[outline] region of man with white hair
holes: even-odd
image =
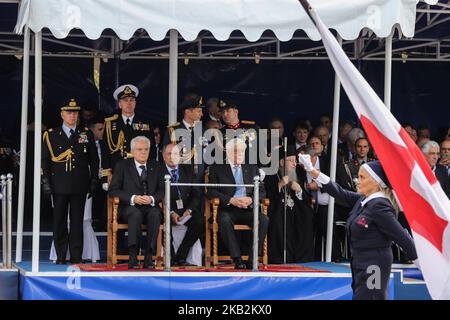
[[[427,161],[435,175],[445,193],[446,193],[447,197],[450,197],[450,179],[447,171],[445,167],[437,163],[439,158],[440,152],[440,147],[438,143],[432,140],[430,140],[423,145],[421,149]]]
[[[252,269],[252,259],[258,259],[258,257],[252,257],[252,253],[250,253],[250,258],[245,264],[242,260],[240,246],[235,233],[234,224],[245,224],[249,226],[253,226],[253,188],[248,188],[240,186],[234,187],[209,187],[207,195],[209,199],[218,198],[220,202],[219,206],[218,217],[219,233],[232,258],[236,269]],[[233,184],[238,185],[249,184],[253,184],[254,177],[260,175],[259,170],[257,165],[244,163],[246,151],[246,143],[241,139],[235,138],[227,141],[226,148],[227,164],[218,164],[212,165],[209,169],[209,182],[212,184]],[[264,214],[259,213],[259,251],[262,251],[262,245],[268,229],[269,220]],[[259,190],[259,196],[261,200],[265,197],[265,189],[261,182]]]
[[[110,197],[118,196],[120,201],[119,208],[119,219],[128,224],[128,243],[129,261],[128,268],[131,269],[139,268],[137,257],[140,248],[141,224],[147,225],[146,246],[144,264],[144,268],[153,268],[154,264],[152,258],[153,252],[156,252],[156,241],[161,220],[161,213],[158,207],[158,203],[163,199],[164,193],[164,189],[163,178],[155,160],[149,160],[149,152],[151,145],[150,141],[147,137],[139,136],[132,139],[130,145],[133,158],[124,160],[116,164],[109,192]]]

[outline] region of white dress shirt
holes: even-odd
[[[317,201],[318,205],[328,205],[329,203],[329,194],[325,193],[322,193],[320,189],[317,192]],[[314,165],[315,168],[320,171],[320,160],[317,156],[317,160],[315,164]],[[309,172],[307,174],[307,179],[308,183],[310,183],[314,180]],[[322,185],[319,185],[319,189],[321,186]]]
[[[187,129],[188,130],[191,132],[195,125],[195,123],[193,124],[192,125],[187,122],[183,119],[182,121],[185,126]]]
[[[63,123],[62,128],[68,138],[70,138],[71,134],[70,133],[71,128],[74,132],[75,133],[76,126],[72,127],[72,128],[67,126],[65,123]]]
[[[122,118],[125,125],[127,124],[127,119],[131,120],[130,121],[130,126],[133,122],[133,120],[135,115],[134,115],[130,117],[128,117],[122,114]]]

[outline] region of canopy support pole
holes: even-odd
[[[35,33],[35,121],[34,144],[34,185],[33,208],[33,224],[32,247],[32,272],[39,272],[39,264],[40,218],[40,206],[41,184],[41,163],[42,129],[42,31]]]
[[[331,154],[330,171],[330,177],[333,182],[336,178],[337,152],[338,132],[339,124],[340,102],[340,93],[341,83],[336,73],[335,75],[334,96],[333,115],[332,138]],[[326,262],[331,262],[332,250],[333,233],[334,225],[334,207],[335,202],[333,197],[330,196],[328,205],[327,226],[326,251]],[[342,39],[338,34],[337,39],[340,45],[342,46]]]
[[[178,73],[178,34],[177,30],[171,29],[170,32],[170,37],[169,60],[169,95],[168,118],[168,124],[171,125],[177,122],[177,95]]]
[[[25,25],[24,36],[23,68],[22,91],[21,130],[20,155],[19,181],[18,202],[17,230],[16,237],[16,263],[22,262],[23,227],[24,213],[25,180],[27,151],[27,135],[28,101],[29,77],[29,68],[30,46],[30,29]]]
[[[391,108],[391,101],[392,79],[392,45],[393,35],[394,31],[386,38],[385,59],[385,70],[384,93],[384,102],[389,111]]]

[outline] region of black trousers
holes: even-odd
[[[86,198],[86,194],[73,194],[69,195],[61,194],[53,194],[53,200],[54,206],[53,211],[54,215],[53,236],[56,253],[59,260],[65,260],[68,246],[70,251],[71,259],[72,260],[78,261],[82,259],[83,244],[83,224],[84,210]],[[67,225],[68,212],[70,219],[70,230],[68,230]]]
[[[234,207],[229,208],[220,208],[218,214],[217,220],[218,218],[219,233],[232,258],[237,258],[241,257],[240,245],[237,239],[234,228],[234,224],[244,224],[253,227],[253,209],[242,209]],[[269,219],[266,215],[259,213],[259,221],[258,238],[259,236],[258,250],[261,254],[265,237],[268,231]],[[251,252],[250,256],[252,256],[253,250]]]
[[[322,236],[324,240],[324,244],[326,243],[327,237],[328,212],[328,206],[317,205],[317,208],[315,220],[315,256],[316,260],[320,260],[322,251]],[[341,255],[339,247],[338,238],[336,233],[335,220],[334,218],[333,225],[333,229],[332,252],[332,259],[334,260],[341,259]],[[325,245],[324,246],[324,253],[325,251]]]
[[[186,260],[187,257],[191,248],[199,238],[204,225],[201,216],[197,214],[193,214],[190,220],[185,223],[187,230],[185,235],[174,257],[176,259],[182,259]],[[172,246],[172,253],[175,252]]]
[[[127,240],[128,247],[136,246],[136,251],[138,254],[140,247],[140,240],[142,233],[141,225],[143,224],[147,226],[146,245],[146,255],[150,255],[156,251],[156,242],[159,230],[161,219],[161,213],[158,207],[144,206],[126,206],[120,214],[120,218],[123,222],[128,224],[128,242]]]

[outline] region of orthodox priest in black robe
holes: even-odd
[[[286,263],[293,263],[313,261],[314,253],[314,229],[313,225],[314,211],[308,204],[307,194],[302,189],[297,176],[297,153],[294,147],[288,147],[286,159],[286,173],[284,166],[284,152],[280,156],[280,169],[276,175],[267,176],[264,182],[270,202],[269,218],[270,222],[268,232],[268,253],[269,263],[274,264],[280,264],[284,263],[284,249],[285,245],[284,234],[284,224],[286,227]],[[285,205],[286,207],[286,224],[285,223]]]

